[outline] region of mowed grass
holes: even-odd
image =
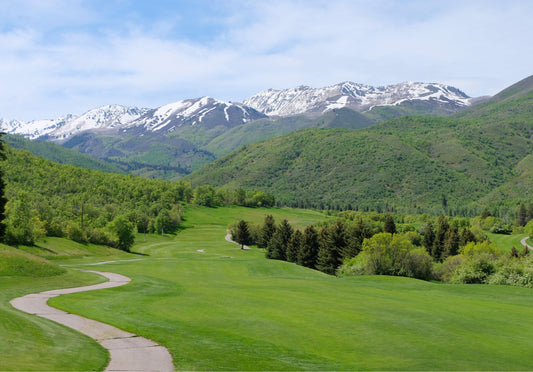
[[[487,235],[491,242],[493,242],[503,252],[510,252],[513,246],[520,252],[525,248],[521,243],[521,240],[525,237],[529,235],[525,234],[515,234],[511,235],[497,234],[486,232]]]
[[[108,362],[108,352],[90,338],[70,329],[48,320],[16,310],[8,303],[12,299],[30,293],[34,293],[57,288],[88,285],[104,281],[95,275],[77,272],[67,272],[61,275],[49,276],[56,268],[45,265],[39,259],[29,265],[37,265],[38,273],[44,275],[40,277],[26,277],[24,270],[20,271],[10,270],[8,275],[0,276],[0,371],[61,371],[66,370],[75,371],[102,370]],[[20,262],[21,253],[14,253],[4,247],[0,252],[0,261],[16,265]]]
[[[123,287],[63,296],[50,300],[58,307],[99,320],[152,339],[170,349],[178,370],[529,370],[533,364],[533,349],[532,290],[513,287],[478,285],[443,285],[403,278],[381,277],[336,278],[289,263],[266,260],[261,249],[240,250],[238,246],[224,241],[227,223],[240,219],[261,221],[267,213],[272,213],[278,222],[283,218],[302,225],[324,219],[322,215],[312,212],[301,217],[294,210],[253,210],[241,208],[188,209],[183,229],[175,236],[149,236],[146,242],[138,235],[135,251],[150,255],[138,261],[124,261],[98,266],[99,270],[116,272],[132,277],[132,283]]]

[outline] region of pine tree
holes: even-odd
[[[330,275],[334,275],[337,269],[340,265],[342,261],[341,258],[341,254],[340,250],[343,245],[340,229],[341,224],[340,222],[327,229],[323,227],[318,237],[319,245],[319,249],[316,267],[319,270]]]
[[[308,225],[304,231],[302,244],[298,258],[298,264],[302,266],[314,269],[316,265],[318,254],[319,246],[318,239],[318,235],[313,225]]]
[[[266,248],[269,242],[274,234],[276,230],[275,221],[272,215],[267,215],[265,218],[264,223],[260,231],[258,239],[258,243],[257,243],[259,248]]]
[[[248,224],[245,220],[240,220],[238,224],[236,229],[234,238],[237,243],[241,244],[241,249],[244,249],[244,245],[250,244],[250,239],[251,237],[249,231]]]
[[[286,251],[293,234],[293,230],[291,226],[286,219],[283,220],[278,228],[268,243],[267,248],[266,257],[271,259],[286,260]]]
[[[528,205],[527,212],[527,221],[526,223],[533,219],[533,203],[531,203]]]
[[[486,208],[485,208],[482,213],[481,215],[481,219],[486,219],[486,218],[491,216],[491,215],[490,211]]]
[[[387,233],[394,234],[398,231],[396,231],[396,226],[393,218],[391,215],[387,215],[385,220],[384,227],[384,232]]]
[[[303,236],[300,230],[296,230],[292,236],[292,237],[288,245],[286,254],[286,258],[288,262],[297,262],[301,247]]]
[[[424,232],[423,240],[422,244],[426,249],[428,253],[432,253],[434,245],[435,241],[435,234],[433,228],[433,224],[429,221]]]
[[[443,261],[448,257],[457,255],[459,248],[459,235],[456,227],[450,227],[447,231],[445,237],[441,259]]]
[[[520,204],[517,216],[517,225],[520,226],[525,226],[527,222],[527,211],[525,205],[522,203],[520,203]]]
[[[436,260],[440,261],[442,258],[442,254],[444,250],[444,245],[446,234],[449,229],[449,225],[447,219],[444,215],[440,215],[438,222],[439,226],[435,235],[435,240],[432,251],[430,253],[432,257]]]
[[[459,242],[459,246],[465,246],[467,243],[472,242],[476,242],[476,238],[473,232],[468,228],[463,228],[460,233]]]

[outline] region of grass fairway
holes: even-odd
[[[264,259],[264,252],[258,249],[242,251],[236,245],[223,241],[227,223],[242,218],[260,223],[266,213],[272,213],[278,222],[284,217],[296,225],[321,220],[323,216],[308,211],[305,216],[290,210],[253,210],[241,208],[199,209],[187,211],[185,227],[177,236],[150,236],[145,243],[140,235],[135,250],[149,255],[144,260],[119,262],[98,266],[99,270],[117,272],[131,277],[134,281],[125,287],[74,294],[52,299],[52,305],[108,323],[149,338],[169,348],[177,369],[184,370],[529,370],[533,364],[532,290],[514,287],[471,285],[443,285],[403,278],[377,277],[336,278],[292,264]]]

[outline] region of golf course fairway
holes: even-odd
[[[338,278],[289,263],[265,259],[262,249],[240,250],[240,246],[224,241],[227,224],[243,218],[259,224],[267,213],[273,214],[277,222],[286,217],[296,228],[325,218],[318,212],[235,208],[191,208],[187,210],[184,228],[175,235],[137,237],[133,251],[146,255],[131,255],[141,260],[121,260],[100,265],[97,269],[129,276],[133,281],[124,287],[65,295],[48,301],[51,306],[103,322],[150,339],[169,349],[177,370],[530,370],[533,365],[533,318],[533,290],[524,288],[482,285],[449,285],[396,277],[370,276]],[[84,364],[92,368],[106,365],[105,353],[83,337],[68,338],[74,349],[69,351],[70,359],[77,352],[74,345],[79,344],[83,354],[89,344],[97,358]],[[64,261],[75,268],[87,268],[84,259]],[[63,332],[62,337],[71,337],[58,326],[50,326],[54,332]],[[67,274],[75,277],[80,274],[89,282],[89,273]],[[25,322],[44,322],[24,316]],[[7,369],[17,369],[15,360]],[[62,369],[70,369],[66,362]]]

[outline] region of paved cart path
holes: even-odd
[[[531,250],[533,250],[533,247],[527,244],[527,240],[531,237],[526,237],[521,240],[521,244],[525,247],[526,247]]]
[[[122,330],[107,324],[62,311],[47,305],[49,299],[64,294],[122,286],[130,282],[131,278],[115,273],[82,270],[102,275],[110,280],[96,285],[81,287],[54,290],[31,294],[11,300],[12,306],[22,311],[52,320],[58,323],[65,325],[91,337],[101,344],[104,348],[108,349],[110,354],[110,362],[104,371],[173,371],[174,367],[171,356],[167,349],[150,340]]]

